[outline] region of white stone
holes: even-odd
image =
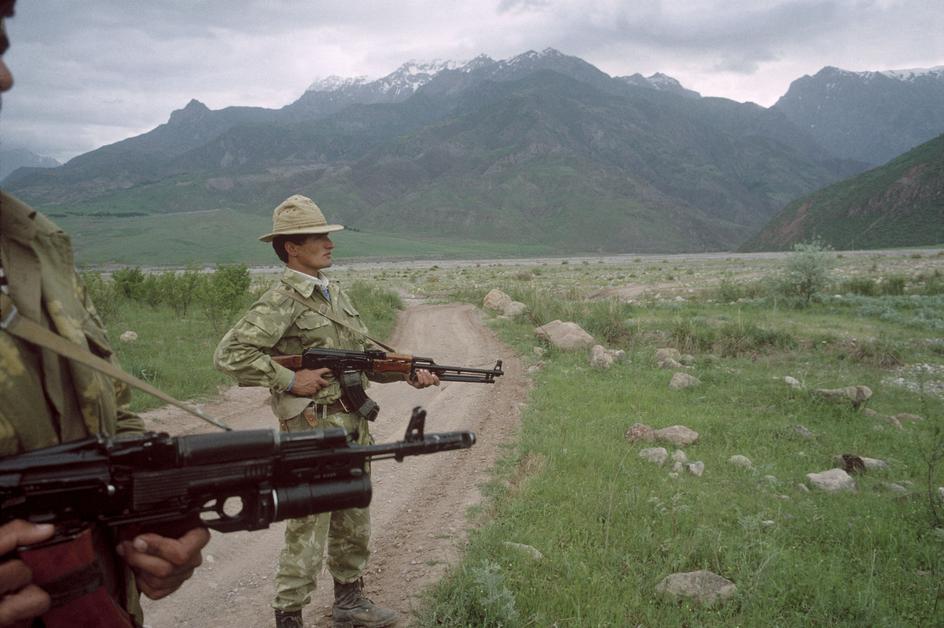
[[[753,465],[751,460],[745,456],[739,454],[731,456],[728,460],[728,463],[737,466],[748,469],[752,469]]]
[[[819,473],[810,473],[805,476],[813,486],[827,492],[852,491],[856,490],[856,481],[844,470],[839,468],[835,468]]]
[[[668,453],[666,449],[661,447],[656,448],[646,448],[639,451],[639,457],[651,462],[661,465],[668,459]]]

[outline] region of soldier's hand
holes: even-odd
[[[178,539],[170,538],[151,533],[140,534],[130,541],[123,541],[117,547],[118,552],[135,572],[138,588],[151,599],[160,599],[174,592],[193,574],[194,569],[202,563],[201,549],[210,541],[209,531],[202,526],[191,530]]]
[[[304,397],[310,397],[331,383],[323,377],[332,371],[328,368],[320,368],[318,369],[303,369],[295,372],[295,377],[293,385],[289,392],[294,395]]]
[[[28,566],[18,559],[0,562],[0,626],[10,626],[28,620],[40,616],[49,609],[51,600],[46,592],[32,583],[32,573]],[[35,525],[22,520],[14,520],[0,527],[0,556],[4,556],[19,546],[38,543],[48,539],[54,534],[54,526],[47,524]]]
[[[419,389],[431,386],[438,386],[440,383],[438,376],[425,369],[417,369],[407,381],[412,386]]]

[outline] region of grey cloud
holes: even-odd
[[[3,106],[3,139],[28,136],[48,146],[59,141],[60,148],[45,153],[61,158],[166,122],[170,113],[195,97],[214,109],[232,105],[281,106],[297,98],[314,79],[332,74],[382,76],[409,59],[467,59],[483,53],[497,59],[551,47],[587,60],[612,75],[665,71],[706,95],[721,95],[771,104],[794,78],[827,65],[860,64],[850,69],[883,69],[944,64],[944,15],[938,0],[784,0],[776,3],[751,0],[635,0],[467,0],[461,3],[406,0],[395,3],[378,0],[319,1],[271,0],[96,0],[20,0],[17,17],[8,24],[13,46],[6,57],[18,80]]]
[[[551,0],[500,0],[496,8],[497,13],[505,13],[517,11],[527,11],[539,9],[545,9],[551,5]]]

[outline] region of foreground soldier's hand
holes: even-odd
[[[141,534],[130,541],[123,541],[116,548],[117,552],[134,571],[139,589],[151,599],[160,599],[176,591],[193,573],[194,569],[202,563],[201,549],[211,540],[207,528],[199,527],[191,530],[178,539],[169,538],[150,533]]]
[[[10,560],[0,563],[0,626],[7,626],[40,616],[50,607],[50,597],[45,591],[35,585],[31,584],[32,574],[29,568],[20,560]],[[22,520],[14,520],[0,527],[0,556],[6,555],[18,546],[38,543],[46,540],[54,534],[54,526],[47,524],[35,525]]]

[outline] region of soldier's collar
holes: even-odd
[[[323,275],[319,277],[314,277],[306,274],[286,267],[281,280],[305,297],[311,297],[316,287],[328,287],[329,283],[328,278]]]

